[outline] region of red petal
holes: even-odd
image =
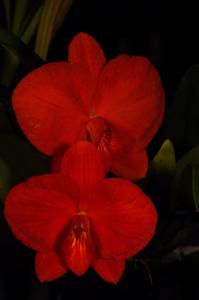
[[[65,145],[63,145],[63,146],[59,148],[56,152],[54,152],[51,162],[51,169],[53,173],[58,173],[60,172],[61,164],[63,157],[66,151],[68,150],[69,146]]]
[[[90,199],[91,193],[95,184],[105,176],[104,165],[98,152],[95,146],[91,143],[83,141],[72,146],[65,154],[62,161],[61,169],[61,173],[71,178],[78,183],[80,189],[81,197],[80,201],[81,201],[79,210],[85,210]]]
[[[129,136],[129,140],[134,142],[134,146],[140,149],[145,147],[154,135],[160,125],[164,110],[164,94],[159,76],[156,70],[146,58],[142,57],[129,57],[125,55],[122,55],[111,61],[104,67],[99,79],[98,89],[97,89],[95,101],[96,104],[94,108],[95,114],[104,118],[116,127],[123,129],[124,133]]]
[[[78,64],[74,64],[72,65],[71,66],[71,87],[73,91],[73,95],[74,95],[76,99],[81,99],[84,109],[87,113],[89,116],[90,112],[91,106],[93,100],[93,96],[96,86],[96,81],[87,69],[85,69],[82,65]]]
[[[97,260],[93,266],[93,267],[98,274],[105,280],[112,283],[116,284],[120,279],[124,271],[125,263],[123,260],[114,260],[104,259],[101,259]]]
[[[133,180],[137,180],[143,178],[146,174],[148,167],[148,159],[147,154],[145,150],[140,150],[139,152],[135,152],[133,151],[129,153],[123,153],[123,155],[118,155],[115,159],[113,164],[111,168],[111,171],[121,177],[124,177]]]
[[[65,273],[67,272],[67,269],[62,265],[58,256],[55,252],[51,251],[49,252],[38,252],[36,255],[36,266],[35,264],[36,272],[38,277],[41,282],[54,280],[60,277]]]
[[[105,57],[103,52],[100,46],[94,38],[93,38],[89,35],[85,33],[81,32],[74,37],[69,46],[69,62],[72,63],[79,63],[86,69],[95,77],[97,77],[99,73],[105,62]]]
[[[49,63],[35,70],[29,74],[20,82],[15,91],[13,97],[13,106],[19,123],[23,131],[34,145],[41,151],[49,155],[53,154],[61,145],[73,143],[78,138],[81,133],[83,124],[87,118],[82,101],[74,95],[74,92],[71,86],[71,68],[66,62],[60,62],[56,63]]]
[[[42,175],[44,176],[34,177],[26,183],[19,184],[10,191],[7,197],[5,205],[5,215],[10,226],[15,236],[29,247],[39,251],[45,251],[51,249],[55,243],[58,235],[63,228],[77,211],[75,204],[76,199],[71,198],[76,195],[77,188],[72,181],[60,175]]]
[[[123,179],[106,179],[97,184],[92,205],[89,213],[93,221],[97,235],[99,236],[101,244],[101,256],[104,258],[125,258],[132,256],[145,247],[152,237],[154,233],[157,221],[157,216],[155,208],[150,200],[135,184]]]
[[[62,175],[58,174],[47,174],[45,175],[40,176],[36,176],[29,178],[26,182],[26,184],[29,189],[39,188],[44,189],[50,191],[54,191],[60,193],[69,197],[75,204],[75,206],[78,202],[79,194],[79,190],[77,184],[70,178],[63,177]]]

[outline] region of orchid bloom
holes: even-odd
[[[135,180],[145,177],[148,165],[146,147],[158,129],[163,118],[164,104],[164,94],[159,75],[148,59],[141,57],[121,55],[107,63],[103,51],[94,39],[86,33],[78,33],[69,45],[68,62],[61,62],[49,63],[35,70],[29,74],[18,84],[13,96],[13,107],[18,121],[22,129],[31,142],[42,152],[55,158],[62,154],[69,146],[78,141],[83,140],[91,141],[96,146],[105,162],[106,168],[119,176]]]
[[[63,156],[60,174],[48,174],[30,178],[24,183],[18,184],[8,194],[5,206],[5,215],[14,235],[26,245],[36,251],[36,271],[40,281],[49,281],[59,277],[69,270],[79,275],[84,274],[90,266],[105,280],[116,284],[124,270],[125,259],[132,256],[145,247],[152,237],[155,230],[157,219],[156,211],[151,201],[137,186],[126,179],[112,178],[104,179],[104,165],[96,148],[91,142],[81,141],[70,148]]]

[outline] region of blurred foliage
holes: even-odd
[[[38,30],[36,38],[35,51],[42,59],[46,60],[50,44],[56,33],[60,27],[74,0],[46,0],[45,2],[44,0],[44,5],[39,23]]]
[[[8,0],[3,0],[2,4],[5,16],[5,24],[0,25],[0,45],[5,49],[4,53],[4,57],[1,62],[0,71],[0,84],[13,88],[16,84],[25,74],[43,63],[42,57],[45,61],[46,59],[50,45],[58,30],[62,24],[74,0],[37,0],[33,1],[27,0],[16,0],[12,1]],[[31,49],[35,48],[35,52]],[[39,56],[36,55],[37,52]]]
[[[181,200],[180,195],[182,198],[182,191],[186,196],[186,200],[194,199],[195,198],[195,204],[197,203],[196,196],[197,198],[198,194],[194,188],[192,191],[192,186],[195,187],[195,184],[197,180],[197,167],[199,167],[199,146],[196,146],[190,151],[186,154],[177,162],[177,166],[175,175],[172,184],[172,190],[171,197],[173,202],[173,206],[175,207],[177,202],[178,206],[179,205]],[[190,203],[187,203],[188,207],[190,207]],[[195,197],[193,195],[193,191],[194,191]],[[185,190],[185,188],[187,192],[188,191],[186,194]],[[196,209],[197,211],[197,207],[195,207]]]
[[[199,65],[194,65],[188,70],[183,78],[181,83],[177,91],[174,99],[168,111],[167,117],[165,123],[165,138],[169,138],[173,141],[175,146],[179,149],[190,149],[198,144],[199,144]]]
[[[162,145],[159,150],[155,156],[152,160],[150,164],[149,170],[149,174],[154,174],[156,177],[156,179],[161,186],[165,189],[166,187],[170,185],[171,181],[172,178],[175,173],[176,169],[176,161],[174,147],[172,143],[168,138]]]
[[[36,31],[43,4],[43,0],[37,0],[32,3],[27,0],[15,0],[14,3],[9,0],[3,0],[2,4],[5,14],[5,24],[0,26],[0,45],[5,49],[4,53],[4,57],[1,66],[1,73],[0,71],[1,79],[1,84],[11,88],[20,78],[15,78],[18,74],[17,72],[22,62],[26,73],[38,65],[33,63],[36,61],[34,60],[39,61],[35,54],[33,53],[29,44]],[[25,74],[22,72],[22,76]]]

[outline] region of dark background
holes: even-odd
[[[112,58],[123,52],[132,55],[143,55],[148,57],[159,71],[165,88],[167,105],[172,101],[175,91],[186,70],[192,65],[199,62],[199,48],[196,36],[185,30],[162,32],[153,31],[153,25],[166,16],[168,24],[170,19],[162,2],[124,0],[120,1],[112,0],[75,0],[73,5],[63,25],[52,44],[49,53],[48,61],[67,60],[67,46],[74,35],[80,31],[84,31],[94,36],[102,46],[108,59]],[[58,280],[49,284],[40,284],[34,273],[34,253],[17,242],[11,234],[5,223],[1,227],[1,238],[7,246],[1,249],[0,260],[0,300],[64,300],[84,298],[89,299],[122,299],[145,300],[199,300],[198,275],[198,265],[184,262],[175,262],[152,270],[152,283],[146,267],[129,264],[120,282],[116,287],[103,281],[91,270],[85,276],[78,278],[70,273]]]
[[[112,58],[123,52],[132,55],[142,55],[147,56],[158,69],[161,75],[166,92],[168,96],[166,101],[170,101],[181,79],[185,72],[190,66],[199,62],[199,46],[197,33],[181,28],[172,30],[170,26],[174,16],[177,26],[179,21],[178,16],[183,17],[183,9],[185,14],[184,20],[185,24],[189,18],[194,17],[194,5],[192,8],[192,14],[189,15],[191,4],[183,8],[182,3],[176,11],[173,6],[168,3],[165,6],[164,1],[142,1],[124,0],[120,1],[114,0],[75,0],[73,5],[62,27],[52,45],[50,49],[49,60],[66,59],[67,51],[67,45],[75,34],[81,31],[84,31],[94,36],[102,46],[108,59]],[[169,29],[163,32],[156,32],[160,20],[165,21],[164,27]]]

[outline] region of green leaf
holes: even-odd
[[[42,59],[37,55],[15,35],[4,29],[0,25],[0,44],[13,55],[17,57],[26,68],[27,69],[31,70],[39,66],[44,63]]]
[[[59,8],[62,2],[62,0],[45,0],[44,3],[41,16],[37,34],[36,38],[35,51],[39,56],[46,60],[49,47],[53,33],[53,30],[57,14],[58,14]]]
[[[12,27],[12,31],[14,34],[19,35],[21,27],[23,23],[24,18],[26,14],[27,9],[29,0],[15,0],[14,13]]]
[[[149,166],[149,171],[145,180],[145,184],[148,185],[148,189],[150,190],[154,196],[160,195],[161,205],[161,210],[164,214],[169,213],[170,209],[170,192],[171,182],[175,172],[176,168],[176,164],[175,153],[173,145],[170,140],[166,140],[162,145],[157,153],[151,162]]]
[[[8,87],[12,87],[13,83],[14,83],[14,79],[17,79],[17,71],[20,63],[20,59],[13,53],[8,49],[9,48],[3,47],[7,50],[4,52],[3,63],[1,67],[1,82],[4,86]],[[19,81],[19,78],[18,79]]]
[[[31,30],[32,24],[33,23],[35,23],[35,19],[37,19],[37,21],[40,21],[36,18],[38,18],[38,14],[40,14],[43,4],[43,0],[34,0],[34,1],[31,5],[31,6],[28,11],[24,19],[23,26],[22,24],[21,29],[19,35],[22,39],[22,36],[27,35],[27,32],[32,31],[34,30],[32,28]],[[26,43],[28,42],[23,41]]]
[[[199,65],[194,65],[188,70],[183,79],[178,89],[173,102],[168,113],[165,123],[165,137],[170,139],[180,148],[185,148],[183,147],[191,148],[199,144]]]
[[[28,44],[36,30],[40,17],[42,8],[41,5],[37,7],[37,11],[35,6],[35,11],[32,9],[27,17],[24,22],[26,25],[22,31],[20,35],[21,39],[24,43]]]
[[[199,212],[199,166],[193,166],[192,169],[192,186],[193,198],[195,206],[196,211]]]
[[[56,17],[53,30],[52,39],[56,34],[57,32],[60,28],[63,22],[65,17],[68,13],[71,7],[74,2],[74,0],[65,0],[61,1],[59,9],[57,14]]]
[[[5,54],[2,66],[1,67],[1,83],[8,87],[12,87],[14,83],[15,85],[20,79],[19,75],[17,72],[19,65],[23,65],[25,72],[29,72],[42,64],[44,62],[35,53],[16,36],[8,31],[4,29],[0,26],[0,43],[2,47],[6,50],[4,54]]]
[[[66,15],[69,11],[72,4],[73,4],[74,0],[45,0],[41,14],[40,20],[36,37],[35,52],[41,57],[45,60],[46,60],[50,44],[56,33],[60,27],[63,22]]]
[[[184,200],[193,201],[192,188],[190,190],[190,188],[192,184],[192,175],[193,177],[192,167],[199,167],[199,146],[196,146],[179,160],[177,164],[176,172],[172,182],[172,190],[171,195],[172,203],[173,207],[174,207],[180,203],[182,199]],[[186,202],[188,206],[191,206],[191,203]]]
[[[172,143],[168,138],[162,145],[160,149],[151,162],[150,167],[151,172],[157,173],[155,174],[158,176],[172,176],[175,172],[176,168],[176,164],[175,153],[174,148]]]

